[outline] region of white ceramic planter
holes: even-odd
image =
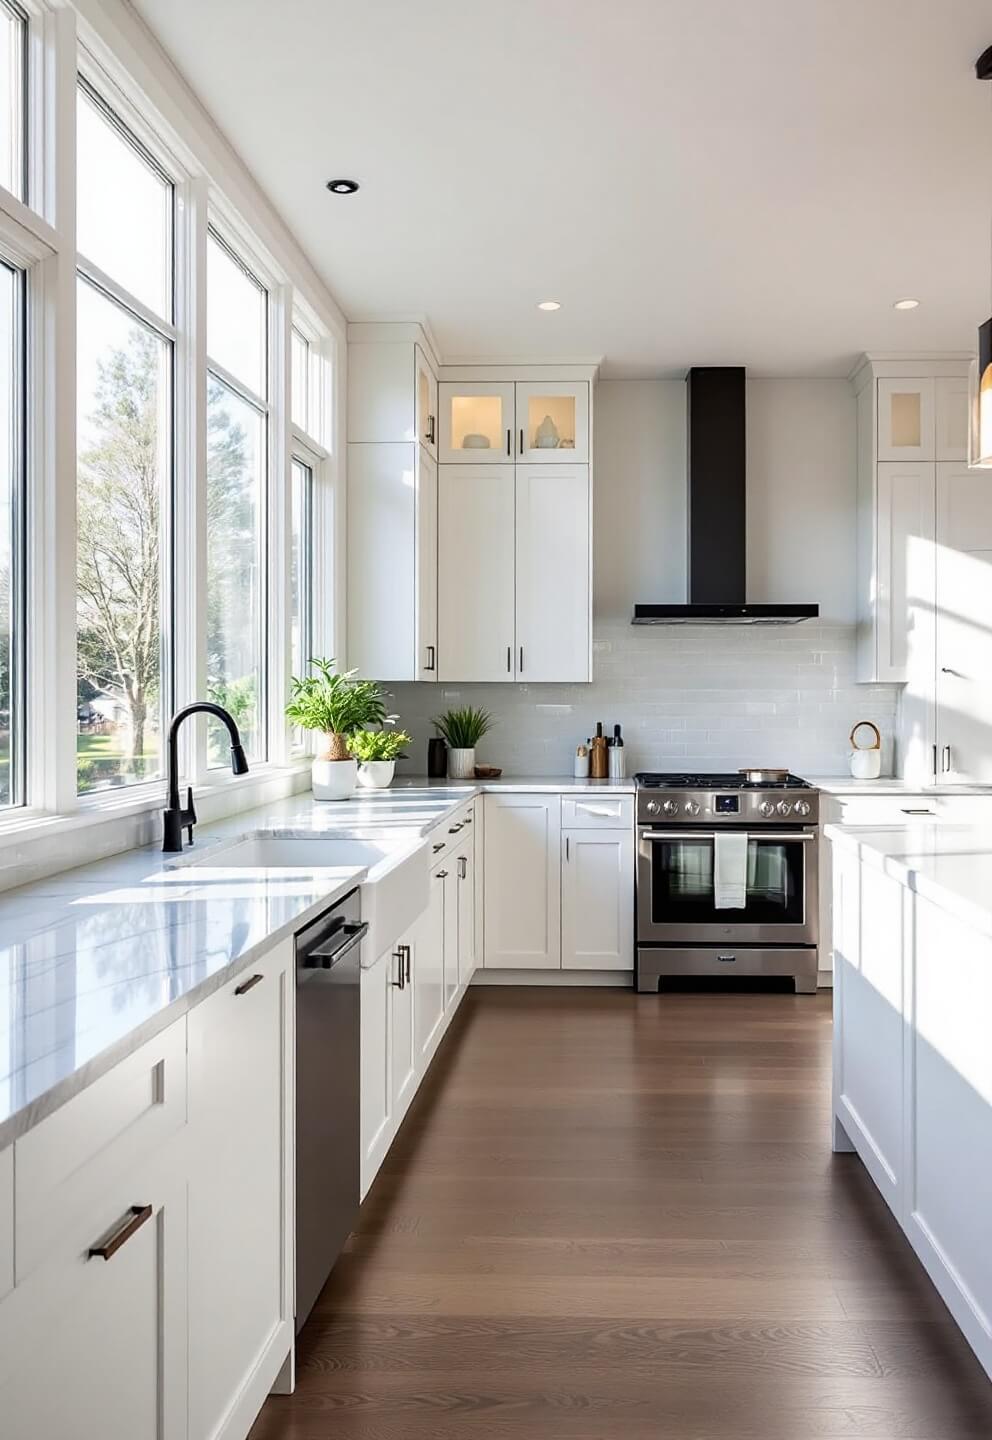
[[[475,761],[475,748],[464,749],[454,748],[449,748],[448,755],[448,777],[454,779],[474,779]]]
[[[381,789],[389,787],[394,777],[395,767],[395,760],[381,760],[360,763],[358,773],[358,786],[365,788]]]
[[[336,760],[317,758],[312,763],[312,789],[315,800],[336,800],[347,799],[354,793],[357,782],[358,765],[356,759]]]

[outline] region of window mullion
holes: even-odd
[[[190,180],[179,194],[176,260],[176,318],[180,338],[177,345],[177,418],[175,548],[177,613],[176,636],[176,708],[207,696],[207,468],[206,257],[208,190],[205,180]],[[207,779],[208,764],[206,724],[184,726],[182,768],[195,784]]]
[[[292,296],[289,286],[280,286],[272,292],[269,357],[269,393],[272,398],[268,430],[269,471],[266,565],[268,593],[265,609],[267,616],[268,685],[267,689],[269,756],[271,763],[286,763],[290,757],[291,737],[284,711],[289,689],[291,650],[291,612],[289,547],[291,542],[291,356]]]

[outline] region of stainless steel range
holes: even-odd
[[[818,790],[787,772],[744,772],[736,774],[637,774],[636,977],[638,991],[656,991],[665,976],[709,976],[784,977],[793,979],[797,993],[813,993],[817,984],[818,901]]]

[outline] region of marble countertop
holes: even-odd
[[[861,862],[873,866],[985,934],[992,935],[992,825],[975,826],[920,820],[901,825],[874,829],[828,824],[823,833],[833,844],[856,853]]]
[[[992,787],[972,784],[912,784],[897,777],[882,777],[873,781],[858,780],[849,776],[805,777],[822,792],[827,794],[868,796],[873,795],[916,795],[939,796],[992,795]]]
[[[198,827],[195,846],[182,857],[164,857],[156,846],[136,849],[0,894],[0,1149],[229,980],[277,942],[292,935],[367,876],[358,866],[245,872],[209,866],[201,874],[187,862],[209,859],[211,849],[246,834],[310,836],[331,833],[369,839],[383,831],[415,838],[427,835],[461,803],[484,790],[522,790],[534,793],[633,792],[633,781],[578,781],[566,776],[465,782],[399,777],[387,791],[360,791],[347,802],[315,802],[308,792]]]

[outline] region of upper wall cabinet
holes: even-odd
[[[936,506],[937,464],[966,460],[968,421],[967,360],[875,360],[867,357],[853,378],[858,397],[858,679],[863,682],[907,683],[933,640],[930,618],[934,603],[934,541]]]
[[[465,462],[474,464],[511,462],[516,456],[514,437],[515,407],[513,383],[483,382],[442,383],[439,387],[440,403],[440,459],[442,463]]]
[[[442,463],[497,463],[512,460],[532,463],[589,462],[589,382],[530,381],[522,382],[464,382],[443,382],[440,386],[441,431],[440,456]]]
[[[348,363],[348,439],[349,443],[420,443],[437,458],[437,376],[420,326],[360,324],[349,328]]]
[[[438,380],[430,363],[419,345],[415,345],[416,390],[415,403],[417,438],[433,458],[437,459],[438,427]]]

